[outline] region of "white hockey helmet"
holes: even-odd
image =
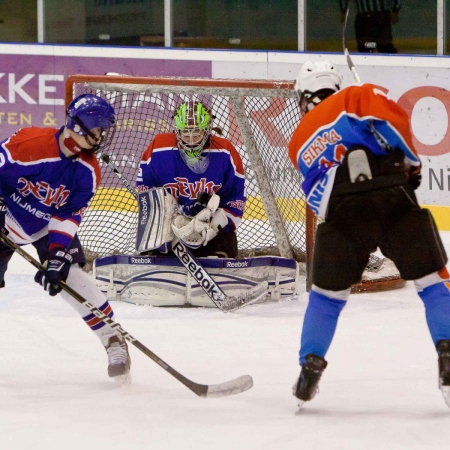
[[[316,105],[329,96],[340,89],[342,78],[334,65],[328,60],[314,62],[310,61],[305,62],[302,66],[295,81],[294,88],[297,93],[301,110],[303,114],[309,111]]]

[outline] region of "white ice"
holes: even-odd
[[[249,391],[235,396],[216,399],[199,398],[136,348],[131,346],[133,383],[119,388],[106,374],[106,355],[99,341],[78,316],[60,297],[51,298],[33,282],[34,268],[16,254],[7,273],[6,288],[0,291],[0,450],[138,450],[142,449],[249,450],[329,450],[450,449],[450,410],[445,404],[437,385],[437,356],[426,326],[423,306],[410,282],[403,289],[381,293],[352,295],[342,314],[335,338],[327,357],[329,363],[316,398],[307,404],[300,415],[295,415],[296,402],[290,390],[299,373],[297,358],[300,330],[307,299],[306,294],[291,300],[252,306],[227,314],[213,308],[191,309],[148,307],[112,302],[118,320],[126,330],[170,365],[190,379],[200,383],[215,384],[246,374],[253,375],[254,387]],[[441,234],[450,254],[450,231]],[[25,249],[34,254],[32,246]]]

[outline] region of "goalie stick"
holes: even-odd
[[[346,38],[346,32],[350,7],[350,1],[352,0],[347,0],[345,15],[343,27],[343,35],[342,40],[343,44],[344,54],[346,58],[347,64],[353,74],[354,78],[354,80],[358,83],[362,82],[361,81],[353,62],[351,58],[347,47]]]
[[[212,385],[206,385],[197,383],[190,380],[169,365],[125,330],[120,325],[90,303],[76,291],[62,281],[59,286],[81,304],[85,306],[99,319],[104,323],[108,325],[147,356],[198,396],[207,398],[222,397],[237,394],[249,390],[253,385],[253,378],[249,375],[244,375],[229,381]],[[0,232],[0,240],[17,253],[33,265],[37,269],[41,271],[45,270],[41,264],[23,249],[8,238],[6,230],[2,229]]]
[[[268,281],[266,280],[261,282],[244,292],[233,296],[227,296],[224,292],[194,256],[186,245],[180,240],[176,238],[172,242],[172,250],[175,255],[189,272],[203,290],[218,308],[225,313],[233,311],[245,306],[255,303],[261,299],[267,294],[268,288]],[[122,182],[127,189],[137,200],[138,196],[137,192],[119,170],[111,159],[108,154],[103,154],[101,158]]]

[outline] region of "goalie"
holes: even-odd
[[[174,132],[156,135],[143,155],[136,184],[138,190],[139,218],[136,247],[140,251],[154,249],[152,254],[167,254],[171,252],[171,243],[174,238],[182,240],[190,248],[196,257],[215,256],[229,258],[236,258],[238,254],[236,231],[241,221],[246,201],[244,172],[241,158],[234,146],[226,139],[211,134],[213,129],[211,110],[200,101],[189,100],[178,107],[174,115]]]

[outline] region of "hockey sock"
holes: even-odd
[[[70,270],[67,284],[79,293],[80,295],[89,300],[92,305],[100,310],[111,319],[114,319],[114,313],[105,295],[99,289],[92,278],[84,272],[77,265],[73,265]],[[72,296],[64,291],[61,294],[65,301],[71,305],[78,313],[95,334],[100,338],[105,334],[115,333],[111,326],[106,324],[98,318],[85,306],[76,301]]]
[[[95,332],[107,325],[94,314],[90,313],[89,315],[83,317],[83,319],[86,323],[91,329],[91,330]],[[104,302],[106,303],[97,308],[104,314],[110,318],[113,318],[114,313],[108,301]],[[95,333],[100,337],[106,333],[103,329],[101,333]]]
[[[446,339],[444,340],[450,339],[450,282],[446,281],[446,282],[443,281],[421,289],[418,294],[424,303],[427,323],[429,329],[435,346],[439,340]]]
[[[301,338],[301,346],[299,356],[301,365],[306,363],[306,355],[313,354],[324,358],[333,338],[340,313],[346,304],[346,301],[331,298],[312,290],[309,295],[309,302],[305,313]]]

